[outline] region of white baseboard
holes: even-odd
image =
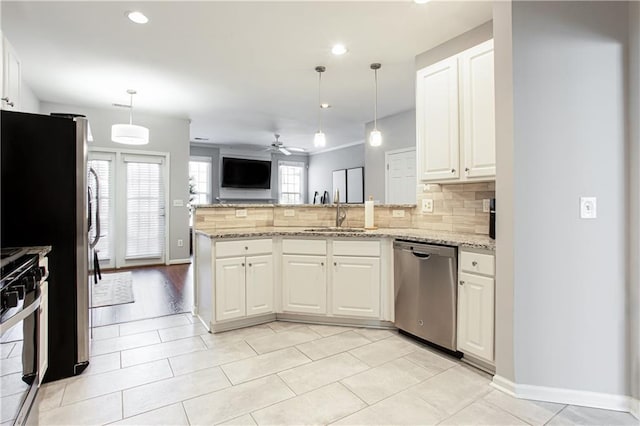
[[[169,260],[168,265],[187,264],[191,263],[192,262],[191,258],[187,258],[183,259],[175,259]]]
[[[620,395],[577,390],[547,387],[521,384],[516,384],[507,379],[496,375],[493,379],[491,385],[495,388],[517,398],[581,406],[619,411],[629,412],[637,417],[638,409],[638,400],[625,395]]]

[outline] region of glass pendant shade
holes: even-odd
[[[371,131],[369,138],[369,142],[370,146],[380,146],[382,143],[382,135],[380,131],[376,129],[375,129]]]
[[[326,140],[325,135],[323,132],[319,131],[315,133],[314,138],[314,146],[320,148],[325,146],[326,144]]]
[[[131,145],[144,145],[149,143],[149,131],[146,127],[130,124],[112,124],[111,137],[113,142]]]

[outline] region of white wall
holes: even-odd
[[[25,81],[24,80],[21,82],[20,97],[20,111],[24,112],[33,113],[40,113],[40,101]]]
[[[377,126],[383,136],[383,144],[378,147],[373,147],[365,142],[365,200],[371,195],[382,203],[386,203],[385,196],[385,152],[405,148],[416,148],[416,117],[415,109],[411,109],[400,113],[378,119]],[[365,141],[368,141],[369,134],[373,128],[373,121],[365,124]]]
[[[513,230],[499,228],[498,244],[513,244],[514,344],[514,378],[518,384],[620,395],[629,395],[631,376],[629,371],[628,320],[626,313],[628,184],[626,103],[628,3],[622,2],[512,2],[513,77],[513,188],[498,188],[498,205],[513,202]],[[598,197],[598,218],[594,220],[579,219],[579,196]],[[498,143],[498,167],[507,160],[509,147]],[[509,285],[499,275],[497,286]]]
[[[352,168],[365,166],[364,151],[363,143],[343,148],[310,155],[309,158],[308,181],[308,202],[312,203],[315,190],[319,195],[318,199],[325,191],[329,192],[331,200],[333,200],[332,189],[332,181],[333,177],[332,172],[335,170]],[[367,176],[367,167],[364,172]],[[369,197],[366,193],[364,197]]]
[[[169,260],[189,259],[189,248],[187,243],[182,247],[177,247],[177,240],[181,239],[185,242],[189,242],[188,211],[186,205],[189,199],[188,188],[189,128],[189,123],[187,119],[182,119],[138,113],[134,114],[134,123],[148,127],[150,131],[150,143],[142,147],[128,146],[112,142],[110,135],[112,124],[128,122],[128,111],[119,108],[103,109],[98,109],[42,102],[40,106],[42,113],[59,112],[77,113],[86,115],[90,123],[94,138],[94,142],[89,145],[89,150],[102,148],[165,152],[170,153],[169,216]],[[172,201],[178,199],[183,200],[183,207],[172,207]]]

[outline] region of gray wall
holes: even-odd
[[[630,137],[630,188],[629,197],[630,207],[629,214],[630,246],[629,255],[630,279],[628,303],[630,312],[629,345],[631,351],[629,371],[631,376],[631,393],[636,399],[640,399],[640,263],[637,259],[640,259],[640,120],[637,119],[640,115],[640,2],[630,2],[630,29],[629,33],[630,39],[629,97],[630,102],[629,117],[630,127],[629,131]]]
[[[189,259],[189,244],[188,211],[186,206],[188,196],[189,123],[187,119],[183,119],[137,113],[134,114],[134,123],[148,127],[150,131],[150,143],[142,147],[129,146],[111,142],[111,124],[126,122],[129,113],[125,110],[116,108],[106,109],[99,109],[57,104],[43,102],[40,106],[41,112],[47,114],[51,112],[72,112],[86,115],[89,120],[94,138],[94,142],[89,145],[90,150],[104,148],[127,150],[166,152],[170,153],[169,216],[169,260]],[[176,199],[183,200],[184,207],[173,207],[171,202]],[[185,243],[183,247],[177,247],[177,239],[182,239]]]
[[[385,152],[403,148],[416,147],[416,117],[415,109],[406,111],[382,118],[377,120],[377,126],[383,136],[383,142],[381,146],[377,147],[373,147],[368,144],[368,140],[369,134],[373,128],[373,122],[366,123],[365,128],[365,166],[365,200],[371,195],[382,203],[386,203],[385,196]]]
[[[522,384],[622,395],[630,392],[628,321],[626,313],[627,277],[627,194],[628,190],[626,85],[628,4],[623,2],[512,2],[514,125],[513,159],[514,179],[512,193],[514,221],[512,235],[498,235],[499,239],[512,239],[514,256],[514,361],[516,382]],[[594,220],[579,219],[579,196],[598,197],[598,218]]]
[[[321,197],[325,190],[329,192],[332,200],[332,172],[335,170],[359,167],[365,166],[364,151],[364,144],[359,144],[335,150],[309,155],[308,183],[309,202],[313,202],[313,197],[314,191],[317,191]],[[369,196],[365,191],[365,199]],[[367,168],[365,167],[364,173],[367,174]]]

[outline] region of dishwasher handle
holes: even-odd
[[[419,253],[414,251],[412,251],[413,256],[418,258],[422,260],[428,260],[430,259],[432,255],[430,254],[423,253]]]

